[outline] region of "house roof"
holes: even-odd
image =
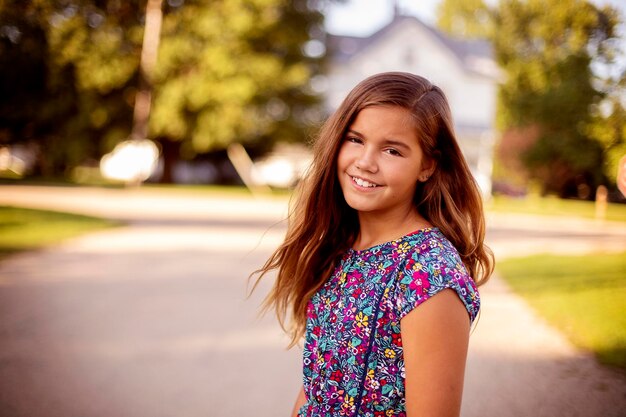
[[[345,63],[361,53],[384,37],[399,24],[405,22],[410,22],[418,25],[425,30],[445,46],[458,60],[466,71],[485,73],[476,67],[477,61],[484,61],[493,62],[493,54],[491,44],[485,40],[475,40],[455,39],[432,27],[425,24],[414,16],[396,15],[391,22],[373,34],[368,37],[363,37],[328,35],[327,38],[327,47],[333,59],[339,63]]]

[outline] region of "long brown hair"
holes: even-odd
[[[305,331],[307,305],[310,298],[325,282],[343,253],[350,247],[357,235],[359,226],[356,212],[345,203],[337,176],[337,156],[347,130],[362,109],[377,105],[401,107],[411,112],[424,156],[437,162],[435,170],[427,182],[417,185],[414,202],[421,215],[440,230],[456,248],[471,277],[480,285],[487,281],[493,271],[494,261],[492,252],[484,245],[485,223],[480,192],[455,138],[450,108],[442,90],[422,77],[410,73],[390,72],[371,76],[357,85],[323,126],[314,144],[312,165],[296,192],[290,210],[286,239],[260,269],[259,281],[268,271],[278,269],[278,274],[274,286],[265,300],[264,308],[275,308],[281,326],[291,334],[291,347],[301,338]],[[289,314],[293,320],[287,325]]]

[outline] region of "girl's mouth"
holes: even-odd
[[[368,188],[373,188],[378,186],[377,184],[369,182],[369,181],[356,177],[353,176],[351,177],[354,182],[361,187]]]

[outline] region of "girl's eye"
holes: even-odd
[[[349,142],[355,143],[359,144],[363,142],[362,141],[360,138],[352,136],[347,136],[345,140]]]
[[[391,148],[386,150],[387,153],[394,156],[402,156],[402,154],[398,151],[395,149]]]

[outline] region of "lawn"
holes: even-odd
[[[536,255],[530,257],[507,259],[498,263],[498,272],[510,284],[514,291],[524,297],[529,304],[550,323],[564,333],[576,346],[593,352],[601,363],[626,369],[626,253],[577,256]]]
[[[87,232],[114,226],[119,223],[86,216],[49,211],[0,206],[0,257],[17,251],[35,249],[61,241]]]
[[[517,198],[502,196],[495,196],[485,205],[486,209],[490,211],[508,213],[520,213],[553,216],[569,216],[589,218],[595,218],[595,203],[590,201],[572,200],[560,199],[553,196],[542,197],[536,196],[529,196],[522,198]],[[626,204],[609,203],[607,208],[606,215],[606,220],[626,222]]]

